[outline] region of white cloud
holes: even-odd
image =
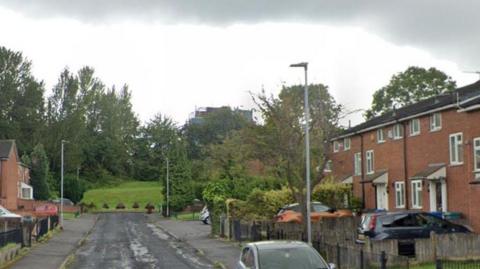
[[[66,18],[32,18],[0,8],[0,44],[22,52],[33,61],[35,76],[45,80],[49,89],[54,85],[62,68],[68,66],[74,71],[85,65],[94,66],[99,77],[108,85],[128,83],[132,91],[134,108],[143,120],[147,120],[158,111],[171,116],[181,124],[196,106],[217,106],[224,105],[252,107],[248,91],[260,91],[263,86],[268,92],[277,93],[282,84],[303,83],[303,72],[289,68],[289,64],[300,61],[310,61],[309,77],[312,83],[324,83],[329,85],[333,95],[350,109],[368,108],[374,90],[386,84],[393,73],[401,71],[410,65],[435,66],[445,71],[459,81],[459,85],[476,80],[475,76],[463,74],[455,63],[437,58],[425,51],[411,47],[397,46],[359,27],[344,27],[315,24],[282,23],[237,24],[221,27],[217,26],[184,24],[167,25],[151,22],[122,21],[106,24],[89,24]],[[357,123],[362,119],[358,115],[351,118]]]

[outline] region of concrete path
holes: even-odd
[[[162,228],[167,231],[178,239],[187,243],[193,247],[203,252],[207,258],[214,262],[220,262],[230,269],[235,269],[241,250],[240,246],[236,243],[215,239],[210,237],[210,225],[205,225],[199,221],[185,221],[169,220],[158,218],[157,223]]]
[[[73,220],[65,220],[64,226],[64,230],[54,236],[46,243],[35,246],[27,255],[10,267],[10,268],[21,269],[29,268],[42,269],[54,269],[59,268],[68,256],[75,250],[79,243],[93,227],[95,223],[96,216],[87,214]]]

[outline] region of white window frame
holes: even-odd
[[[405,182],[401,181],[396,181],[395,184],[395,200],[396,208],[405,208]]]
[[[362,156],[361,152],[358,152],[354,154],[354,174],[357,176],[361,176],[362,174]]]
[[[403,135],[404,130],[403,129],[403,125],[401,124],[395,124],[392,129],[393,135],[393,139],[395,140],[402,139],[404,134]]]
[[[333,144],[333,152],[339,152],[340,148],[340,143],[338,141],[334,141]]]
[[[474,153],[473,151],[474,161],[474,165],[473,165],[475,173],[476,172],[480,172],[480,166],[479,161],[480,163],[480,157],[476,157],[479,156],[480,156],[480,137],[478,137],[473,140],[473,147]],[[479,154],[477,156],[477,152],[478,150]],[[478,146],[477,144],[478,141]],[[476,165],[479,164],[478,166]]]
[[[350,150],[351,146],[351,139],[349,138],[344,138],[343,144],[344,146],[344,151]],[[347,142],[348,140],[348,143]],[[348,145],[348,148],[347,146]]]
[[[432,132],[441,130],[442,126],[442,119],[441,114],[442,113],[439,112],[431,114],[430,119],[430,131]],[[438,126],[436,123],[436,117],[438,117]]]
[[[416,118],[411,120],[409,125],[410,127],[410,136],[415,136],[420,134],[421,132],[420,119]],[[416,131],[415,128],[415,127],[417,127]]]
[[[383,128],[379,128],[381,129],[377,129],[377,143],[384,143],[385,141],[384,132]]]
[[[450,164],[453,165],[459,165],[463,164],[463,137],[463,133],[459,132],[461,133],[458,133],[450,134],[449,139],[449,146]],[[453,141],[452,143],[452,139],[453,137]],[[454,145],[451,144],[454,143]]]
[[[369,174],[373,174],[374,172],[374,151],[372,150],[367,150],[366,153],[366,173]]]
[[[411,183],[411,191],[412,197],[411,201],[412,205],[412,209],[422,209],[423,205],[423,203],[422,180],[412,180]]]

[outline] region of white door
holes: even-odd
[[[430,196],[430,211],[435,212],[446,212],[447,210],[447,193],[446,184],[445,180],[440,181],[430,182],[429,188]]]
[[[377,186],[376,184],[376,189],[377,205],[377,209],[383,209],[387,210],[388,208],[388,195],[386,189],[386,185],[384,184],[378,184]]]

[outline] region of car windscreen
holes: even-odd
[[[302,269],[328,269],[328,265],[320,256],[315,250],[309,247],[295,247],[297,248],[274,249],[265,249],[259,250],[258,260],[260,269],[287,269],[291,268]]]
[[[312,212],[326,212],[330,210],[330,207],[327,206],[322,204],[312,204]]]

